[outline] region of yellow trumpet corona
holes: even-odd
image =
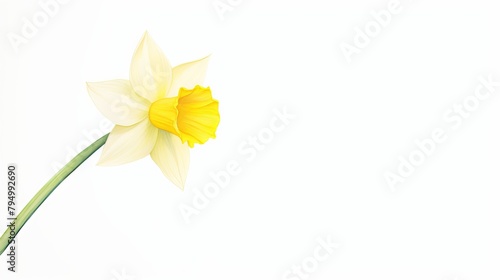
[[[152,124],[158,128],[169,132],[180,137],[183,143],[187,142],[191,148],[195,143],[202,144],[206,142],[209,138],[216,138],[215,132],[219,123],[220,119],[218,108],[218,101],[214,100],[212,97],[210,88],[204,88],[197,85],[194,89],[190,90],[183,88],[180,89],[178,96],[171,98],[165,98],[155,101],[151,106],[149,110],[149,118]]]

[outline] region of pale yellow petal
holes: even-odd
[[[202,85],[205,78],[209,60],[209,56],[198,60],[183,64],[177,66],[173,68],[172,84],[168,92],[167,97],[177,96],[180,88],[183,87],[188,89],[192,89],[197,85]]]
[[[129,81],[127,80],[110,80],[112,81],[94,82],[87,83],[87,89],[91,98],[98,109],[103,115],[117,125],[128,126],[135,124],[147,117],[150,104],[149,101],[139,96],[133,91]]]
[[[131,126],[122,126],[116,125],[111,132],[104,146],[98,165],[104,165],[108,166],[125,164],[142,158],[150,154],[154,147],[158,136],[158,129],[151,124],[148,118],[147,118],[136,124]]]
[[[170,86],[172,78],[172,67],[160,48],[155,43],[147,32],[144,35],[133,56],[130,71],[130,80],[132,87],[138,94],[152,102],[165,96]]]
[[[188,145],[182,143],[180,139],[176,136],[167,132],[160,130],[156,144],[151,153],[151,157],[160,168],[165,176],[177,186],[182,189],[184,188],[190,161],[189,153],[190,153]]]

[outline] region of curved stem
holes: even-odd
[[[109,133],[100,138],[76,156],[60,170],[47,182],[20,212],[15,221],[15,229],[11,230],[9,227],[0,238],[0,254],[1,256],[9,244],[22,228],[34,213],[53,191],[57,188],[60,183],[64,180],[98,149],[103,146],[107,139],[109,134]]]

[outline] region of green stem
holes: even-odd
[[[0,238],[0,255],[2,255],[5,250],[13,239],[19,232],[34,213],[47,198],[58,186],[65,179],[88,158],[105,143],[108,137],[109,133],[103,136],[77,155],[52,177],[38,192],[20,212],[15,221],[15,227],[12,231],[9,227]]]

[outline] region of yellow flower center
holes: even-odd
[[[149,110],[149,118],[152,124],[158,128],[169,132],[180,137],[183,143],[187,141],[191,149],[195,143],[203,144],[210,138],[216,138],[215,132],[218,126],[220,119],[218,108],[218,101],[213,99],[210,88],[204,88],[197,85],[194,89],[190,90],[183,88],[180,89],[177,97],[159,99],[152,104]]]

